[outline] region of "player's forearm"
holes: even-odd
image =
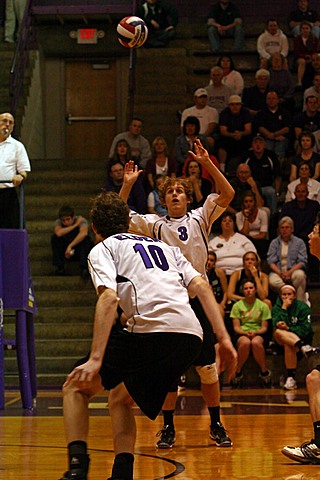
[[[127,202],[128,199],[132,188],[132,185],[125,183],[124,182],[119,193],[120,198],[125,202]]]
[[[216,186],[216,190],[220,192],[220,194],[216,202],[219,206],[223,207],[227,207],[234,197],[235,192],[233,188],[229,182],[220,170],[210,161],[210,165],[205,167],[213,178]]]

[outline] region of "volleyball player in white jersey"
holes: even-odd
[[[186,179],[166,178],[159,191],[160,198],[167,208],[168,216],[159,218],[156,214],[141,215],[131,211],[131,220],[129,230],[135,233],[140,233],[158,238],[171,245],[179,247],[184,255],[194,267],[206,278],[206,265],[208,246],[208,238],[213,223],[222,213],[229,204],[234,195],[234,190],[224,176],[211,161],[208,153],[197,139],[195,146],[195,153],[189,152],[212,176],[220,195],[212,194],[208,196],[203,206],[188,213],[187,208],[192,199],[192,184]],[[207,404],[211,419],[210,432],[210,438],[215,441],[216,445],[227,447],[232,446],[232,442],[220,420],[220,394],[219,379],[215,363],[214,334],[199,303],[196,298],[190,302],[202,326],[204,333],[204,339],[201,353],[195,363],[196,369],[200,377],[202,394]],[[173,385],[163,406],[164,426],[159,433],[160,439],[157,443],[158,448],[171,448],[175,442],[175,433],[173,417],[177,395],[177,385]],[[128,198],[131,188],[141,172],[134,166],[134,162],[128,162],[125,167],[125,173],[123,185],[119,195],[125,200]]]
[[[96,305],[93,338],[90,354],[80,361],[68,377],[63,387],[63,398],[65,429],[68,445],[69,469],[60,480],[86,480],[89,463],[87,452],[88,420],[88,406],[90,398],[105,389],[110,390],[109,403],[113,431],[115,458],[110,480],[132,480],[136,429],[132,406],[134,400],[145,414],[152,419],[156,418],[171,384],[199,354],[201,347],[202,329],[189,304],[189,296],[198,295],[216,331],[220,346],[231,369],[231,375],[235,374],[236,354],[224,325],[214,314],[218,307],[207,283],[185,258],[178,248],[173,248],[158,240],[126,233],[129,225],[129,209],[115,192],[107,192],[96,196],[91,211],[92,227],[99,243],[90,252],[88,260],[90,273],[99,297]],[[115,325],[118,303],[127,319],[125,326]]]

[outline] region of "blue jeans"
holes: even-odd
[[[236,27],[226,30],[226,34],[229,35],[234,36],[234,50],[240,50],[244,49],[244,31],[241,24],[236,26]],[[219,51],[220,47],[220,35],[216,26],[209,26],[208,31],[208,35],[212,51],[215,52]]]

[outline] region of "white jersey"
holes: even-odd
[[[158,332],[194,334],[202,339],[202,330],[198,320],[190,306],[187,285],[199,274],[185,258],[178,248],[174,248],[156,239],[126,233],[112,236],[96,245],[91,251],[88,258],[89,268],[93,283],[96,289],[100,286],[113,289],[119,297],[119,304],[127,318],[126,330],[136,333],[154,333]]]
[[[213,222],[222,214],[225,208],[218,206],[214,201],[218,194],[210,194],[207,198],[203,206],[191,211],[181,218],[161,217],[151,214],[141,215],[131,211],[130,232],[143,234],[155,238],[162,240],[168,244],[179,247],[182,253],[198,272],[206,278],[206,272],[205,268],[207,259],[208,245],[208,239]]]

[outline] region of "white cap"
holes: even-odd
[[[204,88],[198,88],[194,93],[194,95],[195,97],[208,96],[207,90]]]
[[[238,95],[231,95],[228,102],[229,104],[234,103],[242,104],[242,101],[240,96]]]

